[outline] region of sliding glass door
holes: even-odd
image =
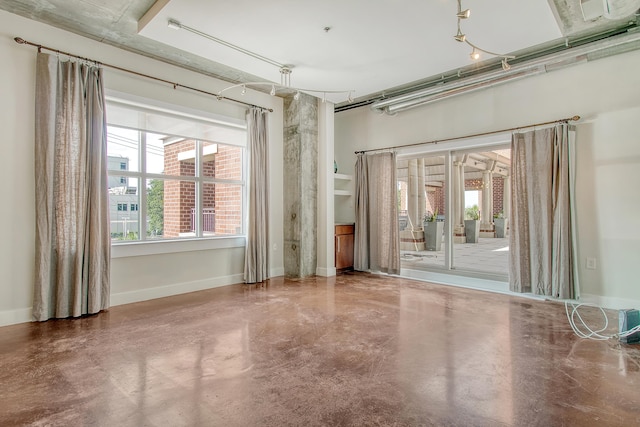
[[[503,281],[508,280],[508,223],[510,208],[510,147],[496,137],[495,142],[472,148],[463,146],[445,151],[435,151],[428,145],[423,153],[414,147],[411,152],[398,154],[398,199],[402,266],[403,270],[443,272]]]

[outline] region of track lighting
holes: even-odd
[[[178,21],[171,19],[169,19],[168,22],[168,28],[174,29],[177,30],[181,29],[181,25]]]
[[[459,11],[457,14],[457,17],[460,19],[466,19],[470,17],[470,9],[467,9],[463,11]]]
[[[506,61],[509,59],[515,59],[515,56],[511,55],[506,55],[485,50],[470,42],[462,31],[461,26],[461,20],[466,19],[470,17],[470,9],[462,10],[462,0],[457,0],[458,7],[456,15],[457,19],[457,32],[454,38],[457,42],[465,43],[472,47],[472,51],[470,55],[470,58],[475,61],[480,59],[480,52],[496,57],[503,57],[501,64],[504,71],[507,71],[511,69],[511,65]]]
[[[315,94],[323,94],[322,101],[326,103],[326,94],[349,94],[350,102],[353,100],[352,96],[353,90],[322,90],[295,88],[291,86],[290,81],[293,66],[280,63],[276,61],[228,42],[196,29],[183,24],[174,19],[169,19],[167,22],[169,28],[177,30],[182,30],[187,31],[253,58],[278,67],[281,75],[280,84],[266,81],[258,82],[247,82],[233,85],[225,88],[218,92],[217,95],[221,96],[223,92],[233,89],[237,87],[242,87],[242,94],[245,95],[247,86],[262,86],[271,87],[270,95],[275,97],[277,89],[282,89],[295,90],[294,100],[300,99],[300,92],[305,92]]]

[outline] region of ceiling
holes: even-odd
[[[354,99],[370,97],[444,73],[475,66],[469,55],[472,47],[455,41],[457,0],[325,0],[321,2],[304,0],[217,0],[41,0],[0,0],[1,9],[113,45],[235,83],[269,80],[280,83],[279,68],[182,29],[168,28],[169,19],[291,67],[291,86],[322,91],[352,90]],[[472,9],[471,17],[460,22],[469,41],[485,50],[501,53],[516,53],[557,40],[603,31],[629,21],[640,6],[640,0],[552,0],[546,1],[482,0],[462,0],[462,7]],[[337,103],[345,102],[348,93],[326,95],[327,99]],[[15,34],[32,42],[46,44],[46,40],[31,40],[29,34]],[[592,16],[585,20],[581,3]],[[53,46],[71,52],[73,46]],[[486,54],[479,61],[490,58]]]

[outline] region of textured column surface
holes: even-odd
[[[452,184],[453,210],[452,228],[453,234],[453,243],[464,243],[465,241],[464,217],[465,197],[464,165],[460,158],[456,158],[453,163]]]
[[[422,226],[422,218],[424,217],[426,206],[425,179],[425,166],[424,159],[422,158],[417,160],[417,173],[418,193],[417,195],[418,199],[418,214],[417,218],[420,226]]]
[[[511,202],[511,191],[510,176],[505,176],[503,180],[503,214],[504,218],[510,218]]]
[[[316,274],[317,258],[317,185],[318,121],[317,98],[301,93],[298,101],[291,96],[284,98],[284,160],[283,164],[284,192],[284,259],[285,275],[292,277],[303,277]]]
[[[408,181],[409,187],[408,210],[408,214],[411,228],[416,229],[422,225],[419,224],[418,211],[418,178],[417,159],[411,159],[408,163]]]
[[[481,221],[480,226],[481,230],[490,230],[492,226],[493,197],[492,190],[493,186],[492,182],[493,176],[492,172],[488,171],[483,171],[482,178],[481,209]]]
[[[453,226],[458,227],[463,226],[464,212],[464,181],[460,181],[463,174],[462,170],[463,166],[460,161],[454,161],[454,170],[452,175],[453,183],[452,181],[453,199]]]

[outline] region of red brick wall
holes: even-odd
[[[215,230],[217,234],[234,234],[242,232],[242,188],[240,185],[224,184],[215,184],[215,198],[216,220]],[[242,177],[242,150],[237,147],[218,145],[218,152],[215,157],[215,178],[224,179],[240,180]]]
[[[176,180],[166,180],[164,186],[164,237],[178,237],[180,233],[186,233],[191,231],[191,221],[192,210],[195,206],[195,183]],[[192,161],[178,161],[178,153],[196,149],[194,140],[184,140],[164,146],[164,173],[168,175],[181,176],[195,176],[195,163]]]
[[[503,177],[494,175],[492,180],[493,190],[493,211],[492,216],[499,213],[503,210],[504,188]],[[465,181],[465,190],[482,190],[482,179],[470,179]]]
[[[215,234],[234,234],[242,232],[242,186],[238,185],[214,183],[203,183],[203,212],[202,224],[204,232],[215,232]],[[168,179],[165,183],[164,232],[165,237],[177,237],[181,233],[193,232],[193,226],[192,211],[195,207],[195,183]],[[212,178],[242,180],[242,149],[230,146],[217,145],[217,151],[214,155],[213,159],[203,162],[203,176]],[[195,176],[195,159],[178,161],[178,154],[187,151],[195,150],[195,142],[191,140],[184,140],[164,146],[164,173],[168,175],[183,176]],[[205,142],[204,147],[216,144]]]
[[[445,187],[438,187],[426,186],[427,203],[426,210],[435,213],[437,208],[437,215],[446,215],[445,206]]]
[[[496,215],[503,211],[504,189],[504,178],[501,176],[493,176],[493,215]]]

